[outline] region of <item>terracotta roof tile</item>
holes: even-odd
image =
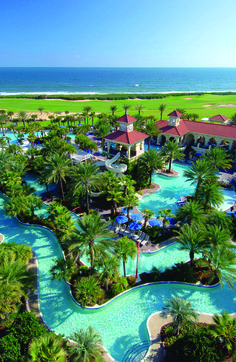
[[[169,114],[167,115],[170,116],[177,117],[181,117],[182,115],[182,113],[178,112],[180,111],[175,110],[173,111]]]
[[[210,120],[215,121],[223,121],[223,122],[229,119],[229,118],[220,114],[212,117],[210,117]]]
[[[108,135],[104,137],[107,140],[114,141],[118,143],[130,144],[130,145],[142,140],[143,140],[149,137],[148,135],[138,131],[135,130],[130,132],[117,131]]]
[[[116,120],[117,122],[128,123],[132,123],[138,120],[134,117],[127,114],[124,114],[124,115]]]

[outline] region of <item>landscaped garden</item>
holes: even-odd
[[[1,201],[7,215],[16,217],[24,223],[35,224],[51,229],[57,237],[61,247],[47,266],[51,281],[50,291],[59,290],[59,283],[71,291],[73,297],[82,307],[101,305],[123,292],[132,288],[132,294],[137,291],[134,287],[151,282],[175,281],[212,286],[220,282],[224,292],[227,283],[232,289],[236,278],[236,256],[232,239],[236,232],[236,218],[218,210],[224,199],[224,193],[216,175],[219,169],[229,169],[233,163],[233,154],[216,148],[207,151],[205,155],[188,167],[184,173],[186,178],[195,188],[183,206],[173,215],[170,209],[163,207],[158,214],[147,208],[141,210],[143,215],[142,232],[150,236],[150,247],[170,238],[178,243],[179,250],[184,250],[189,256],[184,261],[159,271],[157,264],[153,269],[140,274],[140,281],[126,273],[127,262],[137,257],[139,239],[126,228],[121,236],[119,227],[116,233],[108,228],[120,213],[120,207],[126,207],[129,219],[132,209],[139,206],[139,198],[141,189],[152,189],[152,176],[156,170],[166,170],[171,173],[174,159],[180,160],[184,157],[176,143],[169,141],[159,153],[152,148],[135,161],[121,160],[127,163],[127,173],[119,178],[110,171],[105,171],[90,160],[76,165],[72,164],[71,157],[76,151],[68,136],[70,127],[75,137],[75,142],[81,149],[88,148],[96,150],[97,145],[86,136],[88,125],[76,126],[78,120],[70,116],[52,118],[46,134],[42,123],[29,121],[22,115],[20,123],[11,127],[17,140],[21,143],[26,134],[31,146],[24,154],[20,145],[12,142],[6,137],[1,137],[0,166],[0,189],[8,198]],[[17,227],[0,246],[1,267],[0,272],[1,294],[0,321],[4,336],[0,341],[0,355],[3,361],[17,361],[29,354],[29,360],[36,360],[45,349],[61,361],[68,360],[80,361],[79,348],[82,339],[92,342],[95,349],[101,350],[101,338],[91,329],[83,330],[76,328],[72,337],[78,343],[74,345],[52,333],[48,333],[31,314],[24,311],[24,304],[30,290],[34,289],[34,277],[27,267],[32,255],[31,249],[24,245],[24,238],[28,240],[27,232],[22,230],[20,246],[10,242],[15,238]],[[170,326],[168,331],[167,352],[171,357],[177,343],[181,347],[181,341],[189,336],[187,326],[177,331],[178,338],[172,337],[176,328]],[[96,134],[101,140],[114,124],[112,118],[101,118],[94,125]],[[213,351],[218,342],[216,334],[208,332],[208,328],[196,325],[193,329],[197,339],[212,335],[209,350]],[[235,338],[229,347],[225,338],[221,343],[217,361],[223,361],[228,353],[234,354]],[[43,245],[52,242],[49,237],[37,238],[38,226],[28,226],[35,234],[35,251],[33,242],[32,247],[36,254]],[[40,198],[38,192],[27,183],[27,174],[37,178],[38,184],[45,185],[45,191]],[[117,358],[121,350],[117,347],[111,347],[112,343],[109,338],[109,352]],[[155,216],[161,221],[161,227],[150,227],[149,222]],[[72,216],[71,211],[80,206],[81,217]],[[42,314],[45,319],[52,321],[52,316],[48,316],[48,305]],[[98,210],[108,210],[105,220]],[[4,235],[4,225],[6,216],[2,216],[2,232]],[[51,324],[50,328],[57,329],[57,320]],[[175,219],[174,227],[170,227],[170,218]],[[137,126],[146,128],[143,119]],[[35,326],[35,330],[29,330],[28,325]],[[150,124],[150,137],[153,133],[153,128]],[[190,338],[189,345],[193,346],[194,341]],[[48,352],[45,361],[51,358]],[[46,208],[42,200],[49,204]],[[93,197],[93,192],[100,195]],[[63,303],[59,297],[58,304]],[[64,336],[69,337],[67,330]],[[101,357],[93,357],[97,361]],[[65,127],[60,127],[62,121]],[[91,325],[92,319],[88,316]],[[127,346],[123,353],[127,352]],[[59,333],[64,334],[62,329]]]

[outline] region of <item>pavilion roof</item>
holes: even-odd
[[[126,132],[118,130],[119,131],[117,131],[106,136],[104,138],[107,140],[114,141],[112,142],[119,143],[128,144],[130,145],[136,143],[145,139],[149,137],[148,135],[138,131],[134,130],[130,132]]]
[[[218,115],[216,115],[212,117],[210,117],[210,120],[215,121],[222,121],[220,122],[224,121],[223,122],[229,119],[229,118],[220,114]]]
[[[168,116],[179,117],[183,116],[182,115],[182,113],[178,112],[180,111],[175,110],[173,111],[172,112],[168,114]]]
[[[117,122],[128,123],[132,123],[137,121],[138,120],[134,117],[128,114],[125,114],[116,120]]]
[[[164,121],[160,121],[156,122],[157,125],[161,132],[164,133],[179,136],[181,136],[187,133],[196,133],[215,136],[232,139],[236,139],[236,127],[226,125],[218,124],[214,124],[203,122],[198,121],[180,120],[179,125],[175,127],[173,126],[169,126],[168,120]]]

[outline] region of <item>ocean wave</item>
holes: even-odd
[[[120,91],[98,92],[68,92],[62,91],[50,92],[46,91],[42,92],[24,92],[26,91],[18,92],[0,92],[0,96],[19,95],[98,95],[125,94],[173,94],[190,93],[188,94],[195,93],[226,93],[230,92],[235,93],[236,89],[234,89],[229,90],[223,90],[225,91],[219,90],[197,90],[189,91],[190,90],[167,91],[137,91],[130,92],[126,91]]]

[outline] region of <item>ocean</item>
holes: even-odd
[[[129,93],[159,93],[182,92],[221,92],[236,91],[236,68],[0,68],[0,95],[17,94],[94,94]]]

